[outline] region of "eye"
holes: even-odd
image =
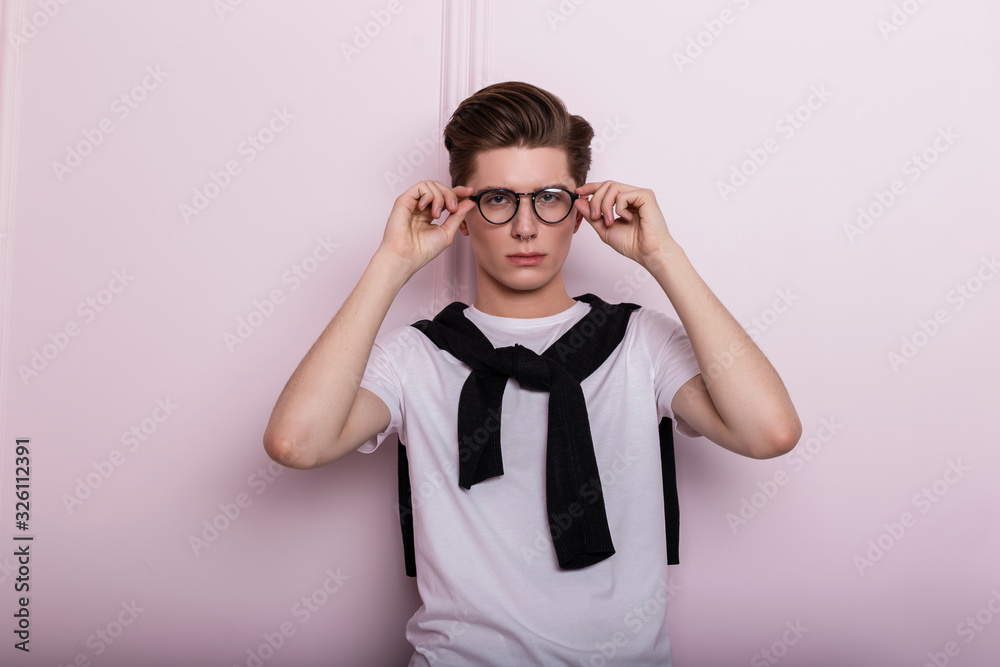
[[[508,204],[512,201],[510,195],[504,191],[498,190],[486,192],[484,196],[486,205],[495,206],[503,206]]]

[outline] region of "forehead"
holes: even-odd
[[[476,170],[468,185],[476,189],[484,187],[506,187],[524,191],[559,183],[572,187],[573,182],[568,172],[568,161],[565,149],[545,147],[528,149],[524,148],[509,147],[481,152],[476,156]]]

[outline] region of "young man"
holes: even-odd
[[[664,493],[658,424],[669,417],[685,435],[700,436],[747,457],[768,458],[789,452],[802,434],[797,414],[776,371],[702,280],[668,230],[652,192],[612,181],[586,183],[593,129],[582,117],[569,115],[560,99],[527,83],[508,82],[486,87],[460,104],[444,132],[453,186],[422,180],[397,198],[380,245],[353,292],[301,362],[278,399],[263,439],[267,453],[284,466],[306,469],[328,464],[354,451],[373,452],[394,431],[405,445],[412,499],[417,584],[423,604],[406,625],[406,636],[416,649],[409,664],[670,664],[670,641],[666,626],[668,548],[664,539]],[[561,269],[583,219],[616,251],[642,265],[665,291],[681,321],[635,304],[608,304],[591,294],[570,298]],[[435,317],[376,336],[392,301],[406,281],[452,243],[457,232],[469,237],[477,260],[477,295],[472,305],[454,302]],[[450,214],[439,226],[433,223],[447,209]]]

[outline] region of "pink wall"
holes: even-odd
[[[442,20],[443,3],[194,0],[96,2],[2,1],[2,357],[0,610],[0,664],[20,665],[254,664],[247,653],[287,632],[267,664],[406,664],[405,622],[419,604],[413,580],[405,577],[397,516],[394,445],[309,472],[281,469],[267,459],[260,440],[276,397],[295,366],[349,293],[379,242],[394,198],[417,179],[448,179],[436,132],[454,94],[500,80],[527,80],[557,93],[598,131],[592,177],[652,188],[674,234],[708,283],[776,365],[799,410],[805,434],[793,453],[767,462],[741,458],[703,439],[680,439],[681,563],[673,568],[670,626],[677,665],[988,665],[1000,654],[1000,541],[996,477],[1000,356],[994,351],[1000,299],[997,203],[999,9],[995,2],[918,3],[914,0],[618,2],[476,3],[493,17],[474,31],[465,54],[441,46],[456,41],[455,23]],[[568,290],[670,311],[669,300],[642,269],[604,245],[585,224],[565,268]],[[405,286],[382,330],[427,317],[474,286],[447,278],[471,256],[466,238]],[[17,547],[30,544],[30,654],[15,650]],[[15,528],[16,438],[30,438],[30,517],[27,531]],[[351,55],[342,49],[367,27],[375,36]],[[468,3],[447,2],[453,19]]]

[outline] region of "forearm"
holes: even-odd
[[[390,306],[401,288],[414,273],[406,264],[387,253],[376,252],[354,289],[297,367],[279,396],[264,434],[265,449],[271,457],[293,467],[300,467],[318,459],[323,450],[334,446],[343,430],[357,395],[378,332]]]
[[[669,298],[688,335],[708,392],[724,424],[733,437],[741,442],[752,443],[759,453],[791,446],[797,441],[801,426],[787,391],[775,369],[741,326],[722,304],[698,274],[682,249],[674,241],[656,256],[644,264]]]

